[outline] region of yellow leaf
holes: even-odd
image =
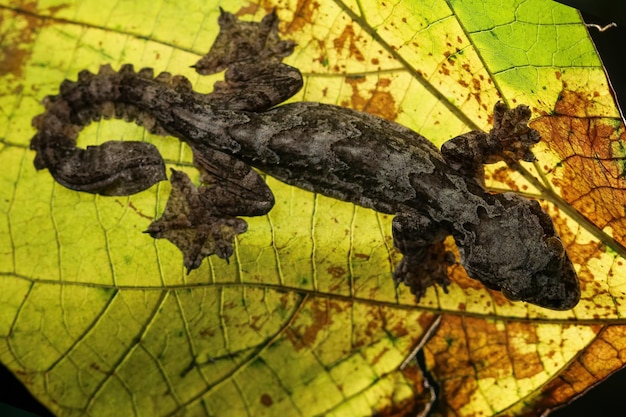
[[[75,415],[389,415],[424,410],[431,400],[427,382],[439,384],[438,415],[532,414],[562,404],[622,366],[624,298],[624,131],[602,68],[576,11],[547,0],[505,2],[479,1],[265,1],[262,7],[246,2],[89,2],[37,4],[6,1],[0,6],[0,127],[0,217],[0,359],[55,415]],[[399,258],[392,245],[391,217],[266,179],[278,202],[267,216],[249,219],[249,230],[240,236],[231,264],[214,258],[187,276],[178,249],[141,233],[164,208],[169,189],[165,183],[130,197],[97,197],[67,190],[33,167],[31,118],[42,112],[41,100],[85,68],[95,72],[101,64],[129,64],[187,76],[198,90],[208,92],[221,76],[200,77],[189,68],[208,49],[216,35],[220,5],[244,19],[258,20],[276,6],[283,36],[299,44],[287,62],[305,73],[305,88],[294,99],[338,104],[379,115],[414,129],[437,144],[472,129],[489,129],[494,103],[529,104],[543,138],[538,163],[515,174],[502,165],[488,170],[488,184],[494,191],[511,190],[540,199],[557,227],[578,270],[583,291],[581,303],[572,311],[556,312],[508,300],[467,277],[461,267],[450,267],[452,283],[447,294],[433,287],[418,304],[406,288],[395,288],[390,274]],[[79,146],[112,140],[145,140],[157,146],[169,165],[195,176],[189,149],[176,140],[148,135],[142,128],[119,121],[92,124],[80,134]],[[426,378],[417,362],[404,363],[423,344]],[[442,324],[430,338],[438,313]]]

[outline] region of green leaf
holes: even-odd
[[[204,54],[217,34],[218,2],[98,2],[89,0],[74,4],[4,2],[0,9],[0,137],[0,352],[0,360],[56,415],[389,415],[425,409],[432,398],[417,363],[408,360],[423,343],[427,370],[441,390],[437,413],[448,415],[536,414],[565,402],[622,366],[626,227],[624,223],[624,131],[599,60],[577,11],[550,1],[382,1],[265,2],[263,8],[241,1],[222,5],[244,18],[258,20],[276,5],[283,35],[299,45],[288,61],[305,73],[305,88],[292,100],[311,100],[342,105],[377,114],[414,129],[438,144],[469,129],[488,129],[494,103],[529,104],[543,138],[537,164],[514,174],[501,165],[488,171],[488,185],[495,191],[512,189],[541,200],[556,225],[579,272],[583,293],[581,303],[572,311],[556,312],[508,300],[467,277],[461,267],[452,267],[450,293],[432,287],[418,304],[406,288],[395,288],[390,274],[400,257],[393,249],[389,216],[268,180],[278,202],[268,216],[249,220],[249,231],[240,236],[231,264],[214,258],[187,276],[178,249],[141,233],[163,210],[170,190],[165,183],[130,197],[99,197],[70,191],[55,183],[48,173],[34,171],[30,119],[43,111],[40,101],[82,70],[127,63],[188,76],[199,90],[208,92],[220,76],[200,77],[188,67]],[[111,140],[146,140],[157,146],[169,165],[196,177],[189,149],[176,140],[148,135],[141,128],[118,120],[89,125],[80,135],[79,146]]]

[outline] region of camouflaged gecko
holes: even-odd
[[[282,58],[292,53],[295,43],[279,39],[276,14],[270,13],[260,22],[239,22],[234,15],[222,11],[219,21],[221,31],[208,54],[194,66],[201,75],[225,70],[225,81],[217,83],[211,95],[194,92],[188,79],[163,72],[155,78],[151,68],[136,72],[127,64],[117,72],[104,65],[96,75],[83,70],[76,81],[63,81],[58,95],[45,98],[45,112],[32,121],[38,131],[31,142],[37,170],[47,168],[57,182],[73,190],[109,195],[129,195],[145,189],[166,178],[164,164],[157,149],[149,143],[113,141],[79,150],[75,141],[82,127],[97,119],[116,117],[139,123],[152,133],[175,136],[190,146],[203,184],[197,188],[185,173],[172,169],[172,191],[163,215],[149,226],[147,233],[156,238],[166,238],[182,250],[187,271],[198,268],[204,258],[213,254],[228,260],[232,253],[234,238],[248,228],[246,222],[236,216],[258,216],[269,212],[275,201],[271,191],[252,166],[288,184],[393,215],[393,241],[403,257],[394,274],[395,282],[408,284],[418,298],[434,283],[446,287],[449,254],[440,251],[445,236],[453,235],[467,274],[512,300],[522,300],[550,309],[562,310],[574,307],[581,296],[576,273],[548,215],[535,202],[512,193],[490,194],[483,187],[483,164],[501,161],[534,161],[530,148],[540,140],[538,132],[526,126],[531,114],[526,105],[510,110],[501,102],[494,109],[494,127],[489,133],[475,131],[450,139],[439,151],[432,143],[409,129],[376,116],[328,104],[302,101],[275,107],[303,87],[300,71],[281,62]]]

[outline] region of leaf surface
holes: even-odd
[[[0,145],[0,236],[0,358],[48,408],[58,415],[388,415],[425,409],[431,396],[417,363],[403,364],[428,337],[439,313],[442,324],[423,349],[428,379],[441,387],[436,412],[443,415],[535,414],[565,402],[623,366],[624,267],[624,131],[599,60],[576,10],[545,0],[511,2],[471,1],[321,1],[228,3],[228,10],[252,21],[277,6],[283,36],[299,44],[288,62],[305,73],[305,87],[294,99],[337,104],[380,115],[417,131],[437,144],[471,129],[489,129],[494,103],[528,104],[534,111],[533,126],[543,134],[536,164],[516,173],[501,165],[488,170],[488,184],[494,191],[513,190],[540,200],[553,219],[579,272],[583,293],[581,303],[572,311],[556,312],[508,300],[467,277],[461,266],[452,267],[449,294],[433,287],[418,305],[406,288],[395,288],[390,274],[400,257],[392,248],[391,217],[266,179],[278,201],[269,215],[249,220],[249,231],[240,236],[231,264],[215,258],[187,276],[177,248],[140,233],[164,208],[169,190],[165,183],[130,197],[99,197],[70,191],[56,184],[47,172],[35,172],[28,144],[33,132],[29,121],[43,110],[40,101],[82,70],[127,63],[188,76],[199,90],[208,92],[220,76],[200,77],[188,67],[207,50],[217,33],[218,2],[82,2],[74,4],[4,2],[0,9],[0,118],[3,129]],[[189,149],[176,140],[148,135],[143,129],[118,120],[91,125],[80,134],[79,146],[111,140],[145,140],[156,144],[169,165],[195,176]]]

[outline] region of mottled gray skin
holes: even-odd
[[[577,277],[548,215],[543,212],[537,202],[509,193],[494,195],[487,193],[473,177],[468,177],[451,168],[433,144],[411,130],[377,117],[345,108],[317,103],[298,102],[281,106],[264,113],[244,114],[216,110],[209,119],[195,119],[196,111],[176,111],[176,119],[184,124],[183,132],[191,126],[198,128],[198,137],[193,139],[196,148],[219,146],[219,150],[226,152],[276,178],[289,184],[386,213],[398,215],[394,221],[394,237],[398,240],[416,240],[410,236],[401,236],[399,217],[412,216],[427,220],[418,230],[419,237],[428,237],[420,246],[428,247],[452,234],[461,253],[461,262],[470,276],[477,279],[490,288],[500,290],[511,299],[523,300],[551,309],[570,309],[578,302],[579,292]],[[213,123],[223,119],[226,123]]]
[[[214,95],[194,93],[184,78],[161,75],[155,79],[149,69],[135,73],[129,65],[116,72],[104,66],[98,75],[82,72],[78,82],[65,82],[59,95],[46,99],[46,112],[33,120],[38,132],[30,146],[37,151],[36,168],[47,168],[58,182],[71,189],[110,195],[128,195],[144,189],[165,178],[163,163],[151,144],[113,142],[84,150],[76,148],[75,139],[82,126],[101,117],[121,117],[144,124],[151,132],[174,136],[190,145],[205,186],[195,187],[185,174],[175,171],[171,179],[174,190],[163,217],[152,224],[147,232],[156,238],[167,237],[184,252],[187,269],[197,268],[205,257],[214,254],[226,259],[231,255],[233,238],[246,230],[246,223],[235,216],[262,215],[272,208],[274,196],[250,165],[288,184],[396,216],[393,223],[394,243],[404,256],[393,277],[409,286],[418,297],[435,282],[446,287],[448,277],[436,272],[428,258],[431,248],[449,235],[453,235],[468,275],[513,300],[521,300],[554,310],[572,309],[581,297],[576,274],[549,217],[536,202],[510,193],[492,195],[482,187],[482,164],[499,161],[533,160],[529,148],[539,139],[537,133],[525,125],[531,113],[524,105],[509,111],[502,105],[496,106],[492,133],[471,132],[448,141],[441,153],[432,143],[409,129],[375,116],[338,106],[309,102],[292,103],[266,110],[297,92],[302,82],[298,71],[279,62],[273,52],[266,67],[238,57],[234,65],[229,61],[212,64],[206,56],[196,66],[201,73],[227,67],[226,82],[217,85]],[[276,20],[266,18],[259,24],[239,23],[224,12],[219,22],[223,29],[246,31],[275,30]],[[285,45],[276,37],[280,57],[290,54],[293,44]]]

